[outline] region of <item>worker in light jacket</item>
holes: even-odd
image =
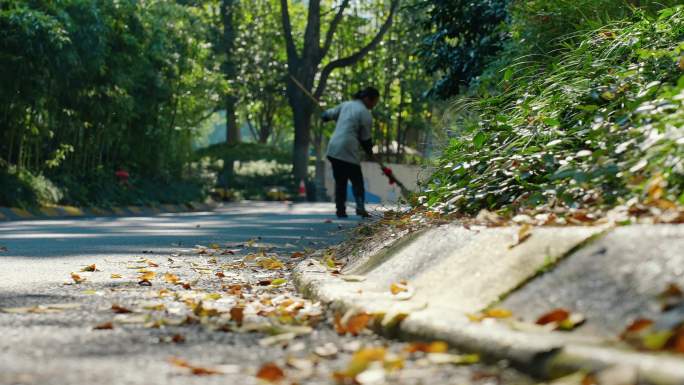
[[[332,165],[333,174],[335,181],[335,191],[336,213],[338,218],[346,218],[347,182],[351,181],[352,189],[356,203],[356,214],[365,218],[370,216],[365,207],[365,192],[362,172],[360,147],[364,150],[370,160],[374,160],[372,138],[371,139],[372,119],[371,111],[379,102],[379,91],[371,86],[358,92],[353,96],[353,100],[345,102],[334,108],[325,111],[322,115],[323,121],[336,121],[336,127],[328,145],[327,156]]]

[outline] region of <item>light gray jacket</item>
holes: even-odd
[[[334,108],[325,111],[322,116],[324,120],[336,120],[336,127],[328,145],[327,156],[347,162],[355,164],[361,164],[361,141],[371,140],[372,118],[371,113],[360,99],[345,102]]]

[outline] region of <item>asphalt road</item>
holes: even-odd
[[[341,221],[332,218],[333,208],[330,204],[245,203],[226,206],[215,211],[147,217],[25,221],[0,223],[0,308],[6,311],[0,313],[0,384],[70,385],[77,384],[259,384],[258,371],[269,361],[284,370],[283,384],[334,384],[333,372],[346,372],[354,353],[370,347],[386,349],[389,357],[400,357],[402,369],[385,370],[382,363],[375,362],[361,379],[364,384],[528,384],[529,380],[502,366],[436,364],[420,354],[407,356],[405,343],[384,340],[365,331],[359,336],[340,336],[331,328],[330,314],[318,305],[299,298],[289,282],[289,269],[295,262],[292,252],[309,252],[341,241],[358,222],[353,219]],[[275,332],[258,328],[274,320],[295,328]],[[233,307],[245,307],[244,325],[232,313]],[[114,314],[114,303],[132,314]],[[215,370],[221,374],[201,376],[203,369]],[[81,272],[94,263],[97,272]],[[149,286],[140,278],[150,273]],[[237,295],[231,291],[236,287],[243,291]],[[269,341],[269,335],[280,336]]]

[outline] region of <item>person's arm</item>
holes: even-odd
[[[338,106],[333,108],[325,111],[321,114],[321,118],[323,122],[333,121],[337,121],[338,118],[341,110],[341,105]]]
[[[371,131],[372,133],[372,114],[368,111],[364,111],[365,113],[361,115],[360,124],[359,140],[364,151],[367,155],[370,160],[374,160],[373,150],[372,152],[373,145]]]

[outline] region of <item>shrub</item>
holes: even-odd
[[[665,9],[654,17],[638,11],[629,21],[617,22],[582,35],[577,45],[569,46],[550,65],[530,66],[520,71],[515,67],[508,67],[504,73],[501,93],[461,99],[454,103],[454,114],[469,117],[457,120],[462,126],[438,162],[438,169],[421,200],[428,206],[445,211],[457,210],[475,212],[484,208],[513,210],[521,206],[544,204],[574,207],[590,205],[612,205],[630,198],[665,202],[684,201],[684,43],[684,7]]]

